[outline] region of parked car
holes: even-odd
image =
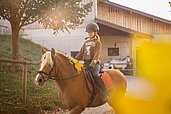
[[[131,57],[127,56],[123,59],[119,60],[113,59],[108,62],[109,63],[104,63],[102,66],[103,69],[111,69],[116,68],[114,69],[119,69],[123,70],[127,68],[130,62],[130,58]]]
[[[102,69],[113,69],[113,65],[109,63],[105,63],[102,65]]]
[[[114,59],[109,61],[109,64],[113,65],[113,68],[120,69],[124,70],[125,69],[127,68],[130,62],[130,58],[131,57],[127,56],[123,59],[119,60]]]

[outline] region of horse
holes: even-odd
[[[43,86],[44,83],[49,79],[55,80],[60,90],[61,95],[62,99],[69,110],[70,112],[68,113],[73,114],[79,114],[84,111],[86,107],[94,107],[102,105],[106,103],[107,102],[115,111],[115,114],[123,114],[122,109],[122,100],[126,91],[126,89],[127,85],[125,76],[118,70],[112,69],[107,70],[106,72],[110,75],[114,88],[110,91],[108,92],[109,98],[106,102],[101,102],[102,101],[100,95],[100,93],[96,95],[92,103],[89,106],[89,99],[91,95],[91,93],[88,88],[87,85],[87,81],[86,83],[85,76],[86,76],[84,70],[82,69],[78,71],[74,66],[74,64],[71,64],[71,59],[70,59],[63,54],[60,53],[55,51],[52,47],[51,51],[47,51],[44,49],[42,49],[42,55],[40,68],[35,78],[35,84],[39,86]]]

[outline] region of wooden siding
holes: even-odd
[[[123,27],[132,29],[133,30],[142,33],[150,35],[166,35],[171,34],[171,23],[170,21],[155,17],[156,18],[152,18],[154,17],[153,15],[151,19],[150,17],[151,15],[147,16],[149,15],[144,13],[141,14],[141,13],[137,11],[131,10],[125,8],[117,7],[117,5],[113,5],[111,2],[107,4],[106,2],[99,0],[97,7],[98,8],[97,13],[97,18]],[[162,21],[163,20],[165,21]]]

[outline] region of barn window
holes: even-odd
[[[108,56],[119,56],[119,48],[108,48]]]
[[[71,51],[71,57],[73,57],[73,58],[77,55],[79,51]]]

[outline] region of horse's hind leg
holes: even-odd
[[[70,112],[70,114],[79,114],[85,110],[85,107],[78,105],[74,107],[73,107]]]

